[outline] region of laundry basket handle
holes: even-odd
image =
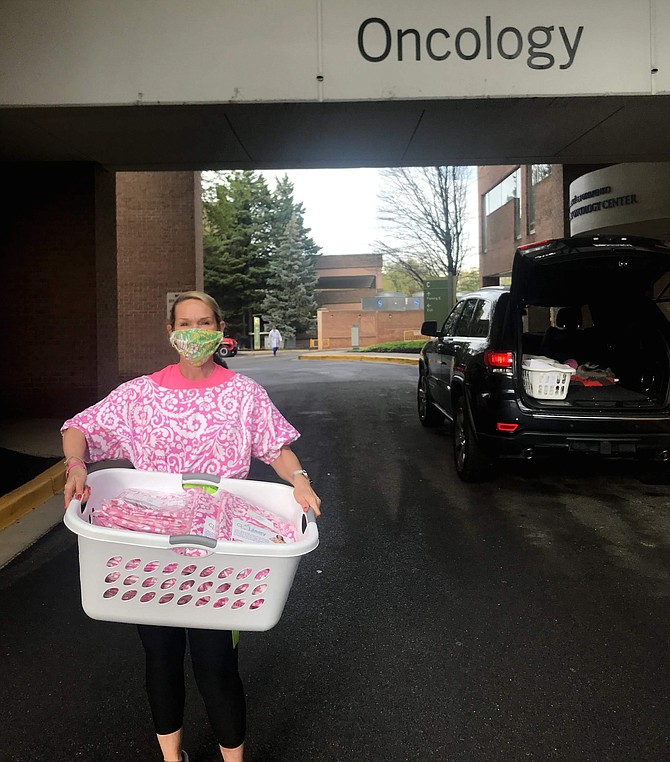
[[[89,506],[88,502],[83,502],[73,497],[68,505],[66,510],[72,508],[80,519],[90,524],[92,523],[93,510]]]
[[[300,523],[300,527],[302,535],[305,535],[307,532],[310,524],[316,524],[316,515],[311,507],[307,512],[303,512]]]
[[[194,473],[187,473],[182,475],[182,484],[187,483],[194,481],[203,481],[208,482],[214,485],[219,485],[221,480],[220,476],[210,474]]]
[[[169,538],[169,545],[185,545],[190,546],[195,545],[213,549],[217,547],[217,541],[216,539],[198,535],[183,534],[181,535],[171,535]]]

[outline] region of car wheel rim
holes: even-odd
[[[418,392],[418,407],[419,415],[422,420],[425,419],[427,408],[426,390],[426,386],[425,377],[422,377],[419,383]]]
[[[454,442],[457,468],[460,472],[465,465],[466,457],[466,435],[465,431],[463,410],[459,409],[456,416],[454,426],[455,440]]]

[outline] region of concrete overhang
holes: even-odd
[[[93,162],[113,171],[221,169],[422,166],[441,164],[483,165],[543,162],[569,164],[666,161],[670,158],[670,95],[638,96],[359,101],[331,103],[226,103],[211,105],[150,105],[71,107],[0,107],[0,162]]]

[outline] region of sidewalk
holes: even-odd
[[[295,356],[300,360],[346,361],[362,361],[417,365],[419,357],[418,353],[389,353],[357,352],[347,349],[303,350],[297,349],[282,349],[278,352],[282,356],[290,355]],[[273,356],[270,350],[240,350],[237,356],[238,358],[251,357],[266,357],[270,358]]]
[[[63,520],[62,490],[64,481],[60,431],[61,419],[40,418],[25,420],[0,420],[0,487],[5,487],[0,494],[0,569]],[[280,350],[284,356],[288,354],[300,360],[337,361],[362,361],[417,365],[418,354],[380,353],[365,353],[346,350],[292,350]],[[241,351],[237,356],[272,357],[271,351]]]
[[[400,364],[418,365],[419,355],[406,353],[373,353],[355,352],[345,349],[339,350],[335,349],[333,350],[311,350],[303,352],[299,355],[299,360],[322,360],[382,362]]]
[[[64,480],[64,469],[62,463],[61,437],[59,431],[62,420],[58,419],[37,418],[37,419],[0,421],[0,468],[2,472],[0,502],[0,568],[36,541],[62,520],[63,510],[63,499],[61,494]]]

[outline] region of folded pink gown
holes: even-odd
[[[268,510],[258,507],[231,493],[221,490],[212,495],[199,488],[189,488],[180,493],[170,494],[140,489],[126,489],[110,500],[104,501],[94,512],[93,520],[96,525],[135,531],[169,535],[194,535],[220,540],[265,543],[279,543],[296,542],[296,527]],[[208,550],[197,547],[174,548],[182,555],[197,556],[207,555]]]

